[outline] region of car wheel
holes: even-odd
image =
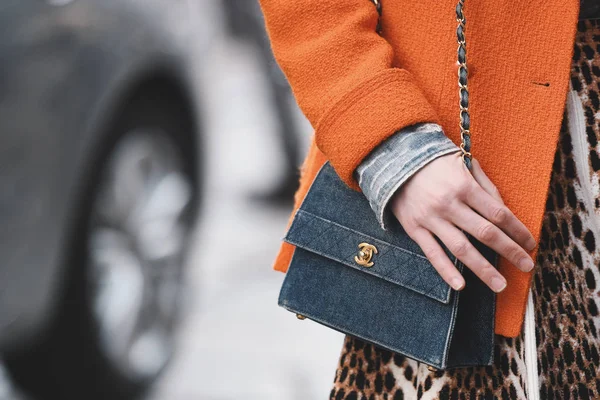
[[[145,393],[167,364],[173,353],[173,334],[177,319],[187,245],[193,229],[198,196],[193,145],[187,138],[193,137],[193,126],[177,106],[163,104],[152,96],[137,96],[112,126],[110,135],[92,171],[72,237],[68,275],[58,310],[47,333],[32,347],[7,357],[6,366],[15,383],[37,399],[75,399],[104,400],[135,399]]]

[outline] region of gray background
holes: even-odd
[[[151,396],[152,400],[235,400],[287,400],[326,399],[329,393],[342,343],[342,335],[309,321],[300,322],[291,314],[277,307],[278,290],[285,275],[271,270],[271,265],[283,235],[290,210],[286,208],[271,208],[251,200],[251,195],[267,190],[277,182],[281,156],[275,137],[277,127],[267,100],[265,77],[260,71],[256,49],[226,37],[218,0],[195,1],[193,13],[184,17],[193,21],[194,32],[181,32],[194,42],[198,89],[203,98],[207,129],[205,155],[208,168],[205,201],[189,264],[184,317],[178,338],[179,348],[176,357]],[[3,377],[0,363],[0,400],[23,400]],[[303,152],[307,146],[311,129],[298,111],[298,120],[303,132]]]

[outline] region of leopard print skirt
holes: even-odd
[[[586,20],[579,23],[572,66],[571,84],[553,167],[532,289],[537,349],[538,390],[531,388],[540,399],[600,399],[600,247],[600,146],[600,20]],[[468,399],[527,399],[527,371],[525,360],[524,334],[514,339],[496,336],[494,365],[487,367],[461,368],[444,371],[430,371],[426,365],[350,337],[346,338],[330,395],[331,400]]]

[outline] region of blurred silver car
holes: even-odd
[[[176,321],[186,247],[193,229],[200,193],[198,108],[190,73],[187,43],[174,33],[182,22],[165,16],[176,7],[188,7],[182,0],[2,0],[0,7],[0,239],[0,354],[12,379],[32,397],[42,399],[130,399],[140,397],[163,370],[173,352],[173,328]]]

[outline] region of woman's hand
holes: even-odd
[[[415,240],[431,263],[446,282],[456,290],[462,289],[466,283],[433,235],[437,236],[454,255],[470,269],[495,292],[501,292],[506,286],[506,280],[470,242],[461,229],[467,232],[508,260],[522,271],[527,272],[533,269],[534,263],[525,250],[532,250],[536,245],[534,238],[525,226],[504,204],[497,189],[482,170],[477,160],[473,159],[472,173],[467,169],[458,152],[440,157],[432,161],[411,177],[393,197],[390,204],[392,211],[410,237]]]

